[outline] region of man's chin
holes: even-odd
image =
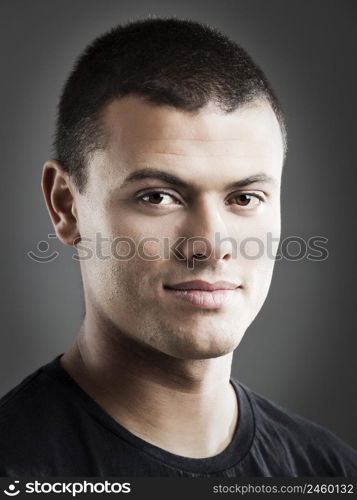
[[[239,343],[240,342],[236,339],[235,343],[232,338],[223,343],[221,338],[221,342],[212,344],[208,343],[202,345],[196,342],[189,342],[185,343],[181,341],[175,343],[171,343],[168,354],[174,357],[181,359],[203,360],[206,359],[218,358],[232,353]]]

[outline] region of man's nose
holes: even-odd
[[[226,223],[224,219],[224,209],[220,208],[211,200],[206,200],[201,202],[187,214],[187,218],[183,226],[181,236],[183,236],[182,243],[178,248],[179,252],[186,260],[190,261],[194,259],[213,262],[222,260],[227,261],[232,258],[234,251],[234,239],[229,236]]]

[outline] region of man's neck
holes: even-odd
[[[232,440],[238,420],[238,406],[235,392],[230,382],[230,374],[232,354],[211,359],[197,360],[184,360],[175,358],[139,344],[118,332],[115,337],[87,326],[84,322],[74,343],[61,358],[61,365],[88,394],[114,419],[132,433],[144,440],[174,454],[195,458],[202,458],[216,455],[224,450]]]

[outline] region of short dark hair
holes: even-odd
[[[228,113],[240,106],[260,98],[267,99],[278,118],[286,150],[286,125],[281,107],[265,75],[243,48],[211,26],[186,19],[170,18],[148,18],[119,25],[94,40],[79,57],[63,89],[58,108],[54,147],[57,158],[66,172],[72,175],[79,192],[83,192],[86,181],[85,167],[89,154],[95,150],[105,148],[105,133],[101,124],[101,114],[109,103],[114,99],[130,95],[139,96],[156,105],[168,105],[184,111],[197,111],[212,100],[222,111]]]

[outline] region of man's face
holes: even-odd
[[[183,359],[194,359],[216,357],[229,353],[238,345],[245,331],[260,310],[270,286],[278,240],[280,236],[280,183],[283,160],[283,147],[281,133],[276,117],[268,104],[261,101],[226,115],[211,103],[194,114],[168,107],[154,106],[137,97],[127,97],[113,102],[105,109],[104,122],[108,137],[106,150],[94,152],[88,165],[88,182],[84,193],[75,195],[80,235],[79,256],[88,256],[90,248],[94,256],[81,260],[86,306],[116,331],[168,355]],[[228,299],[203,306],[186,300],[165,287],[191,280],[202,280],[212,283],[223,280],[233,282],[238,288],[225,293]],[[180,185],[155,178],[143,178],[124,183],[127,177],[140,169],[155,169],[173,175],[183,181]],[[267,177],[242,187],[230,185],[257,175]],[[205,254],[202,260],[193,260],[193,254]],[[267,248],[268,233],[274,242],[271,248]]]

